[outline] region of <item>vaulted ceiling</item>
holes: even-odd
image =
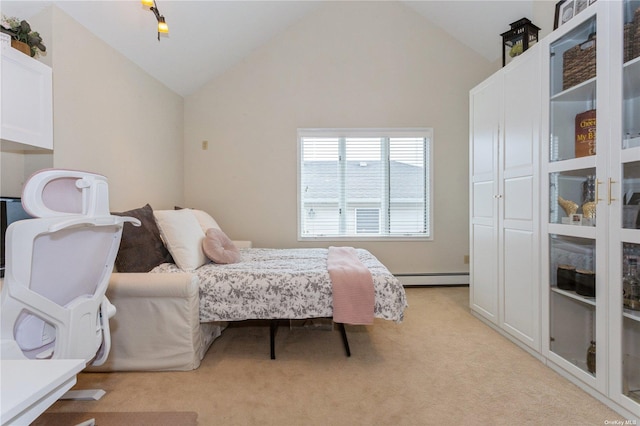
[[[53,3],[97,36],[177,93],[183,96],[189,95],[238,62],[292,24],[322,5],[323,0],[269,1],[157,0],[158,9],[165,17],[170,29],[169,35],[157,41],[154,15],[142,6],[139,0],[104,1],[98,0],[73,1],[65,0],[39,1],[4,1],[0,2],[0,9],[4,15],[28,19]],[[447,32],[491,62],[497,60],[501,54],[499,34],[509,29],[509,24],[523,17],[532,17],[532,0],[493,1],[479,0],[450,0],[446,1],[424,0],[401,2]]]

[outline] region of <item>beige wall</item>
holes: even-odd
[[[209,210],[233,238],[253,240],[256,246],[285,247],[314,245],[296,241],[296,128],[310,127],[433,127],[435,131],[435,240],[431,242],[396,242],[356,243],[371,250],[396,273],[443,272],[463,272],[469,269],[462,260],[468,249],[468,90],[493,72],[492,65],[401,4],[393,2],[329,2],[312,15],[294,25],[200,91],[184,100],[148,75],[56,7],[37,18],[38,28],[49,32],[47,61],[54,67],[54,166],[92,170],[107,175],[111,183],[111,209],[124,210],[149,202],[154,208],[171,208],[175,203]],[[18,159],[27,169],[46,163],[46,159]],[[209,140],[209,150],[201,150],[201,141]],[[2,155],[3,166],[14,158]]]
[[[138,207],[148,202],[155,208],[170,208],[183,201],[183,98],[170,90],[92,34],[59,9],[53,7],[54,126],[54,167],[86,169],[104,174],[109,178],[111,210],[123,210]]]
[[[183,99],[103,42],[58,8],[52,7],[31,20],[33,26],[42,29],[48,51],[43,61],[53,66],[54,118],[54,147],[53,160],[49,159],[49,166],[93,171],[107,176],[110,184],[110,206],[112,210],[127,210],[149,203],[155,208],[170,208],[183,202]],[[19,193],[24,177],[8,170],[7,162],[21,163],[27,176],[34,170],[48,165],[39,155],[2,152],[2,187],[11,186],[11,191]]]
[[[270,247],[310,246],[314,244],[296,242],[297,128],[332,127],[433,127],[435,135],[434,155],[435,177],[435,240],[431,242],[390,242],[348,243],[368,248],[395,273],[444,272],[461,272],[469,270],[462,257],[468,252],[468,91],[492,72],[491,64],[403,5],[395,2],[328,2],[315,13],[301,20],[225,74],[185,100],[185,205],[209,210],[232,238],[253,240],[255,246]],[[201,150],[202,140],[209,141],[209,150]]]
[[[25,180],[25,156],[22,151],[8,150],[4,148],[0,154],[0,195],[4,196],[19,197],[21,193],[21,189]]]
[[[556,0],[534,0],[532,5],[533,9],[533,15],[532,22],[540,28],[539,35],[539,40],[545,37],[553,31],[553,26],[555,14],[555,8]]]

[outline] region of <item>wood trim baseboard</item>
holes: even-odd
[[[405,286],[442,286],[465,285],[469,285],[469,272],[461,272],[459,273],[426,273],[404,274],[394,274],[397,279]]]

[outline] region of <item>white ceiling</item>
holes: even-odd
[[[139,0],[92,0],[4,1],[0,1],[0,11],[5,15],[28,19],[53,3],[111,46],[177,93],[183,96],[191,94],[215,77],[219,75],[301,18],[321,6],[322,0],[272,1],[156,0],[158,8],[168,23],[170,32],[158,42],[153,14],[142,6]],[[499,34],[509,29],[509,24],[523,17],[532,17],[532,0],[451,0],[445,1],[424,0],[402,2],[490,61],[496,61],[501,55]]]

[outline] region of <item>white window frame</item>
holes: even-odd
[[[296,204],[297,212],[297,241],[434,241],[433,193],[434,159],[433,155],[434,145],[434,133],[433,128],[348,128],[344,129],[334,128],[321,129],[315,128],[302,128],[297,130],[297,200]],[[328,236],[310,235],[303,236],[302,229],[303,222],[301,217],[302,213],[301,187],[302,140],[305,137],[347,138],[362,137],[400,138],[407,137],[423,137],[429,139],[428,150],[428,164],[426,164],[428,176],[428,184],[426,188],[428,192],[427,227],[429,234],[395,235],[375,235],[361,234],[345,236],[333,235]]]

